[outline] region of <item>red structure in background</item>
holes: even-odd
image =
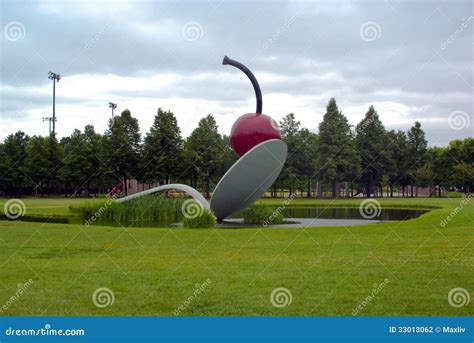
[[[123,192],[123,182],[121,181],[118,183],[117,183],[107,195],[108,196],[112,196],[119,192]]]

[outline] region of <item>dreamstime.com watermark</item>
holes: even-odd
[[[190,42],[199,40],[200,39],[204,36],[204,29],[202,25],[198,22],[194,21],[190,21],[190,22],[185,23],[182,28],[182,36],[185,40]]]
[[[86,220],[84,224],[87,226],[89,226],[94,222],[99,219],[106,210],[121,194],[119,191],[111,196],[107,196],[107,200],[105,202],[90,218]]]
[[[30,278],[27,282],[18,284],[16,293],[7,300],[0,309],[0,313],[2,313],[5,311],[7,311],[10,306],[17,301],[26,290],[32,285],[34,281]]]
[[[278,308],[282,308],[291,305],[293,299],[292,294],[289,289],[282,287],[278,287],[280,288],[276,288],[271,292],[270,297],[270,301],[273,306]]]
[[[380,284],[374,283],[372,291],[361,303],[352,310],[352,315],[356,317],[359,313],[361,311],[369,304],[370,304],[377,294],[387,286],[389,282],[390,282],[388,278],[385,278]]]
[[[84,44],[83,52],[90,50],[94,45],[96,45],[99,40],[111,29],[113,23],[109,22],[102,28],[102,30],[97,33],[88,41],[87,41],[85,45]]]
[[[7,218],[11,220],[16,220],[24,216],[26,212],[26,206],[25,204],[22,200],[14,198],[16,199],[11,199],[7,201],[4,205],[4,213]]]
[[[463,197],[461,201],[458,206],[457,206],[452,210],[448,216],[440,221],[440,225],[441,227],[445,227],[453,218],[463,210],[464,206],[465,206],[470,202],[472,198],[472,194],[466,195],[468,196]]]
[[[362,201],[359,206],[359,212],[361,216],[365,219],[373,219],[381,215],[382,210],[381,205],[376,199],[367,199],[363,201]]]
[[[200,284],[198,282],[194,287],[193,293],[185,299],[181,305],[176,308],[173,312],[175,316],[178,316],[190,306],[207,288],[211,283],[211,279],[208,279],[204,282]]]
[[[448,118],[448,124],[451,129],[456,131],[465,129],[469,128],[470,124],[470,119],[469,114],[465,112],[460,110],[456,110],[456,111],[451,112]]]
[[[379,24],[373,21],[369,21],[364,23],[360,26],[360,35],[361,39],[367,42],[373,41],[378,39],[381,37],[382,31],[382,30]]]
[[[470,295],[468,291],[464,288],[458,287],[450,290],[448,294],[448,301],[449,305],[453,307],[458,308],[468,305],[470,301]]]
[[[95,290],[92,296],[92,300],[94,305],[99,308],[104,308],[113,305],[115,298],[113,291],[108,288],[104,287],[102,287]]]
[[[272,213],[263,223],[263,227],[268,227],[268,225],[271,225],[277,216],[282,213],[285,208],[297,197],[296,192],[292,194],[287,198],[285,200],[282,204],[282,205],[275,209]]]
[[[4,28],[4,36],[6,40],[11,41],[17,41],[25,38],[26,34],[26,30],[24,25],[20,22],[18,21],[11,21],[6,24]]]
[[[279,27],[277,31],[268,39],[263,43],[262,48],[262,52],[264,52],[277,42],[280,37],[284,34],[301,15],[301,13],[298,13],[287,19],[281,27]]]
[[[446,49],[448,45],[452,44],[458,37],[461,34],[468,29],[468,27],[474,20],[474,16],[470,16],[469,18],[465,19],[463,19],[460,25],[446,40],[442,42],[440,46],[441,50],[445,50]]]
[[[193,219],[198,217],[202,215],[204,211],[204,208],[202,204],[198,201],[192,198],[184,201],[181,208],[182,213],[185,218],[189,219]]]
[[[50,324],[45,324],[44,328],[34,329],[30,328],[26,329],[17,329],[10,327],[5,330],[5,335],[8,336],[85,336],[85,329],[52,329]]]

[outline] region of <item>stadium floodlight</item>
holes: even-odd
[[[48,74],[48,78],[52,80],[53,80],[53,107],[52,126],[52,133],[55,134],[55,124],[56,120],[55,111],[55,83],[60,81],[60,74],[55,73],[50,71]]]
[[[109,102],[109,108],[113,109],[112,110],[112,119],[114,115],[114,109],[117,108],[117,104],[115,103]]]

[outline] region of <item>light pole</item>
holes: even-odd
[[[109,102],[109,108],[113,109],[112,110],[112,119],[114,115],[114,109],[117,108],[117,104],[115,103]]]
[[[55,124],[56,120],[55,113],[55,83],[60,81],[60,75],[50,71],[48,74],[48,78],[52,80],[53,80],[53,111],[52,124],[52,128],[53,136],[55,133]]]
[[[51,127],[53,122],[57,120],[55,117],[53,121],[53,117],[43,117],[42,120],[43,122],[48,121],[49,123],[49,134],[51,137],[51,133],[52,127]]]

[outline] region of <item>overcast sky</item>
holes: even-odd
[[[474,136],[473,59],[474,10],[472,1],[329,1],[325,2],[307,1],[270,2],[258,1],[160,1],[13,1],[1,0],[1,80],[0,139],[18,130],[33,134],[48,135],[48,126],[41,118],[52,115],[52,81],[47,78],[48,70],[60,73],[61,79],[56,88],[57,134],[61,137],[92,123],[99,132],[105,131],[110,114],[109,101],[117,103],[116,114],[127,108],[139,119],[142,135],[148,131],[158,107],[174,111],[184,137],[196,127],[200,118],[212,112],[222,134],[229,134],[234,121],[242,114],[255,111],[255,99],[252,87],[246,76],[236,69],[222,64],[224,54],[247,65],[259,80],[263,95],[263,111],[278,121],[287,113],[293,112],[304,127],[316,132],[329,98],[335,97],[339,107],[353,126],[361,120],[370,104],[374,105],[387,129],[409,129],[416,120],[420,121],[431,145],[446,145],[450,140]]]

